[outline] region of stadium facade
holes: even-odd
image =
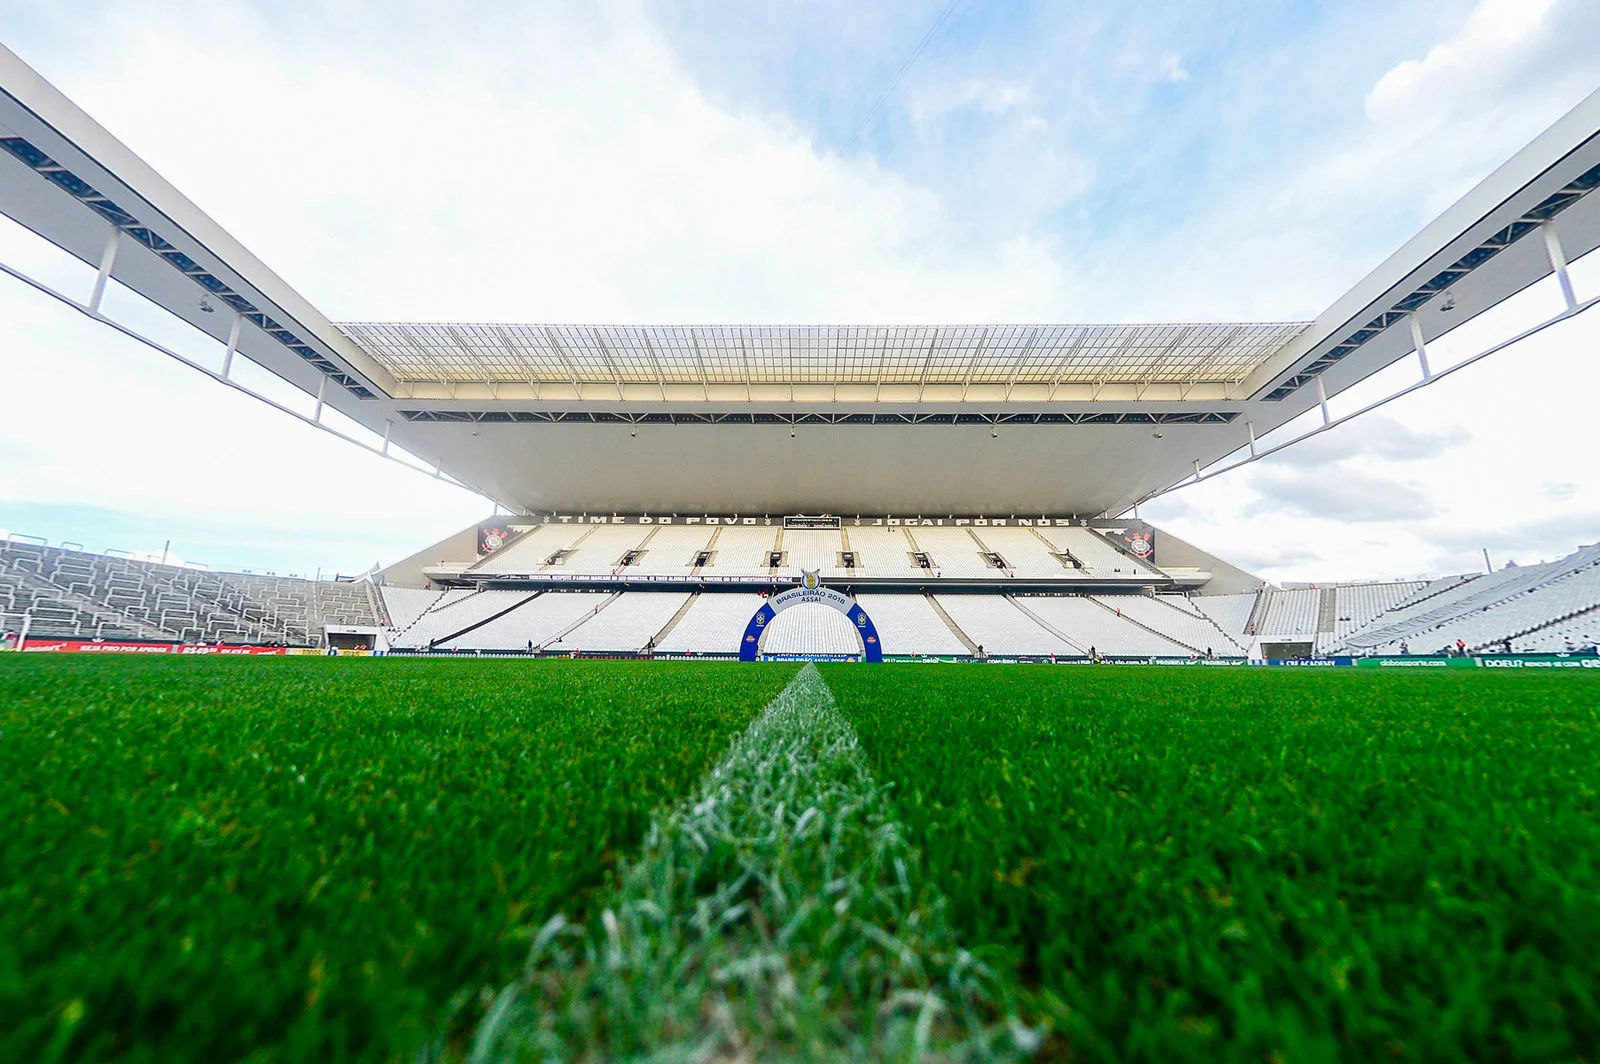
[[[0,48],[0,212],[85,264],[93,277],[82,292],[61,291],[5,262],[0,270],[100,322],[356,445],[416,464],[493,500],[496,515],[384,571],[361,595],[341,595],[331,620],[319,591],[182,578],[149,566],[132,586],[76,552],[8,543],[0,557],[6,627],[47,614],[64,635],[141,638],[153,631],[217,639],[346,637],[417,649],[694,653],[766,653],[1173,659],[1247,656],[1273,637],[1302,649],[1398,649],[1455,623],[1454,606],[1481,612],[1559,585],[1566,614],[1514,609],[1519,630],[1472,629],[1485,646],[1560,629],[1581,639],[1596,569],[1587,551],[1519,582],[1495,573],[1468,593],[1465,582],[1260,591],[1259,579],[1132,516],[1137,503],[1273,452],[1449,374],[1594,305],[1577,298],[1566,265],[1600,244],[1600,92],[1587,99],[1462,197],[1313,321],[1137,324],[690,325],[332,322],[145,163],[9,51]],[[1550,277],[1562,297],[1555,315],[1441,371],[1429,364],[1430,342]],[[104,313],[108,286],[124,285],[213,339],[217,358],[202,364]],[[1415,362],[1415,383],[1336,417],[1328,402],[1397,361]],[[245,359],[306,393],[309,414],[254,391],[236,372]],[[854,606],[763,607],[807,574]],[[339,429],[334,411],[366,432]]]

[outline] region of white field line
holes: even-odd
[[[916,854],[889,813],[885,790],[874,781],[856,736],[814,666],[808,665],[735,742],[693,797],[657,817],[638,856],[626,863],[597,925],[584,930],[553,919],[536,937],[523,978],[500,993],[474,1037],[471,1062],[622,1058],[666,1061],[879,1058],[951,1060],[1014,1059],[1030,1054],[1039,1038],[1014,1018],[1010,985],[954,942],[940,892],[920,880]]]

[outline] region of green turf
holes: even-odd
[[[527,932],[558,910],[581,919],[583,899],[639,839],[654,807],[687,791],[795,669],[721,664],[333,659],[160,660],[118,657],[0,655],[0,1060],[109,1059],[144,1061],[411,1060],[457,1008],[457,1031],[481,1008],[477,988],[500,986],[514,975],[527,951]]]
[[[1600,684],[1595,676],[1215,669],[928,666],[880,668],[824,667],[825,678],[860,735],[934,881],[943,884],[968,946],[1009,946],[1038,1011],[1057,1031],[1050,1048],[1075,1060],[1594,1059],[1600,1040]]]

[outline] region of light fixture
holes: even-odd
[[[214,313],[214,307],[210,302],[208,297],[202,296],[199,305],[200,310],[205,313]]]
[[[1447,290],[1445,294],[1445,299],[1439,309],[1443,312],[1453,311],[1457,305],[1452,292]]]
[[[991,434],[992,438],[998,438],[998,432],[997,428],[991,428]]]
[[[630,428],[630,437],[637,437],[637,429],[635,425]]]
[[[1157,431],[1152,434],[1154,439],[1160,439],[1164,438],[1164,433]]]
[[[795,438],[796,432],[795,428],[791,424],[791,430],[790,434],[791,438]]]

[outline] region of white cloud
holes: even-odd
[[[1365,112],[1374,123],[1405,125],[1415,130],[1419,124],[1431,124],[1460,113],[1490,96],[1509,72],[1522,65],[1531,50],[1540,43],[1556,0],[1480,0],[1457,33],[1434,46],[1421,59],[1408,59],[1391,68],[1373,87],[1365,99]]]
[[[1163,81],[1176,84],[1190,80],[1190,74],[1184,64],[1182,55],[1178,52],[1169,50],[1162,55],[1158,64]]]

